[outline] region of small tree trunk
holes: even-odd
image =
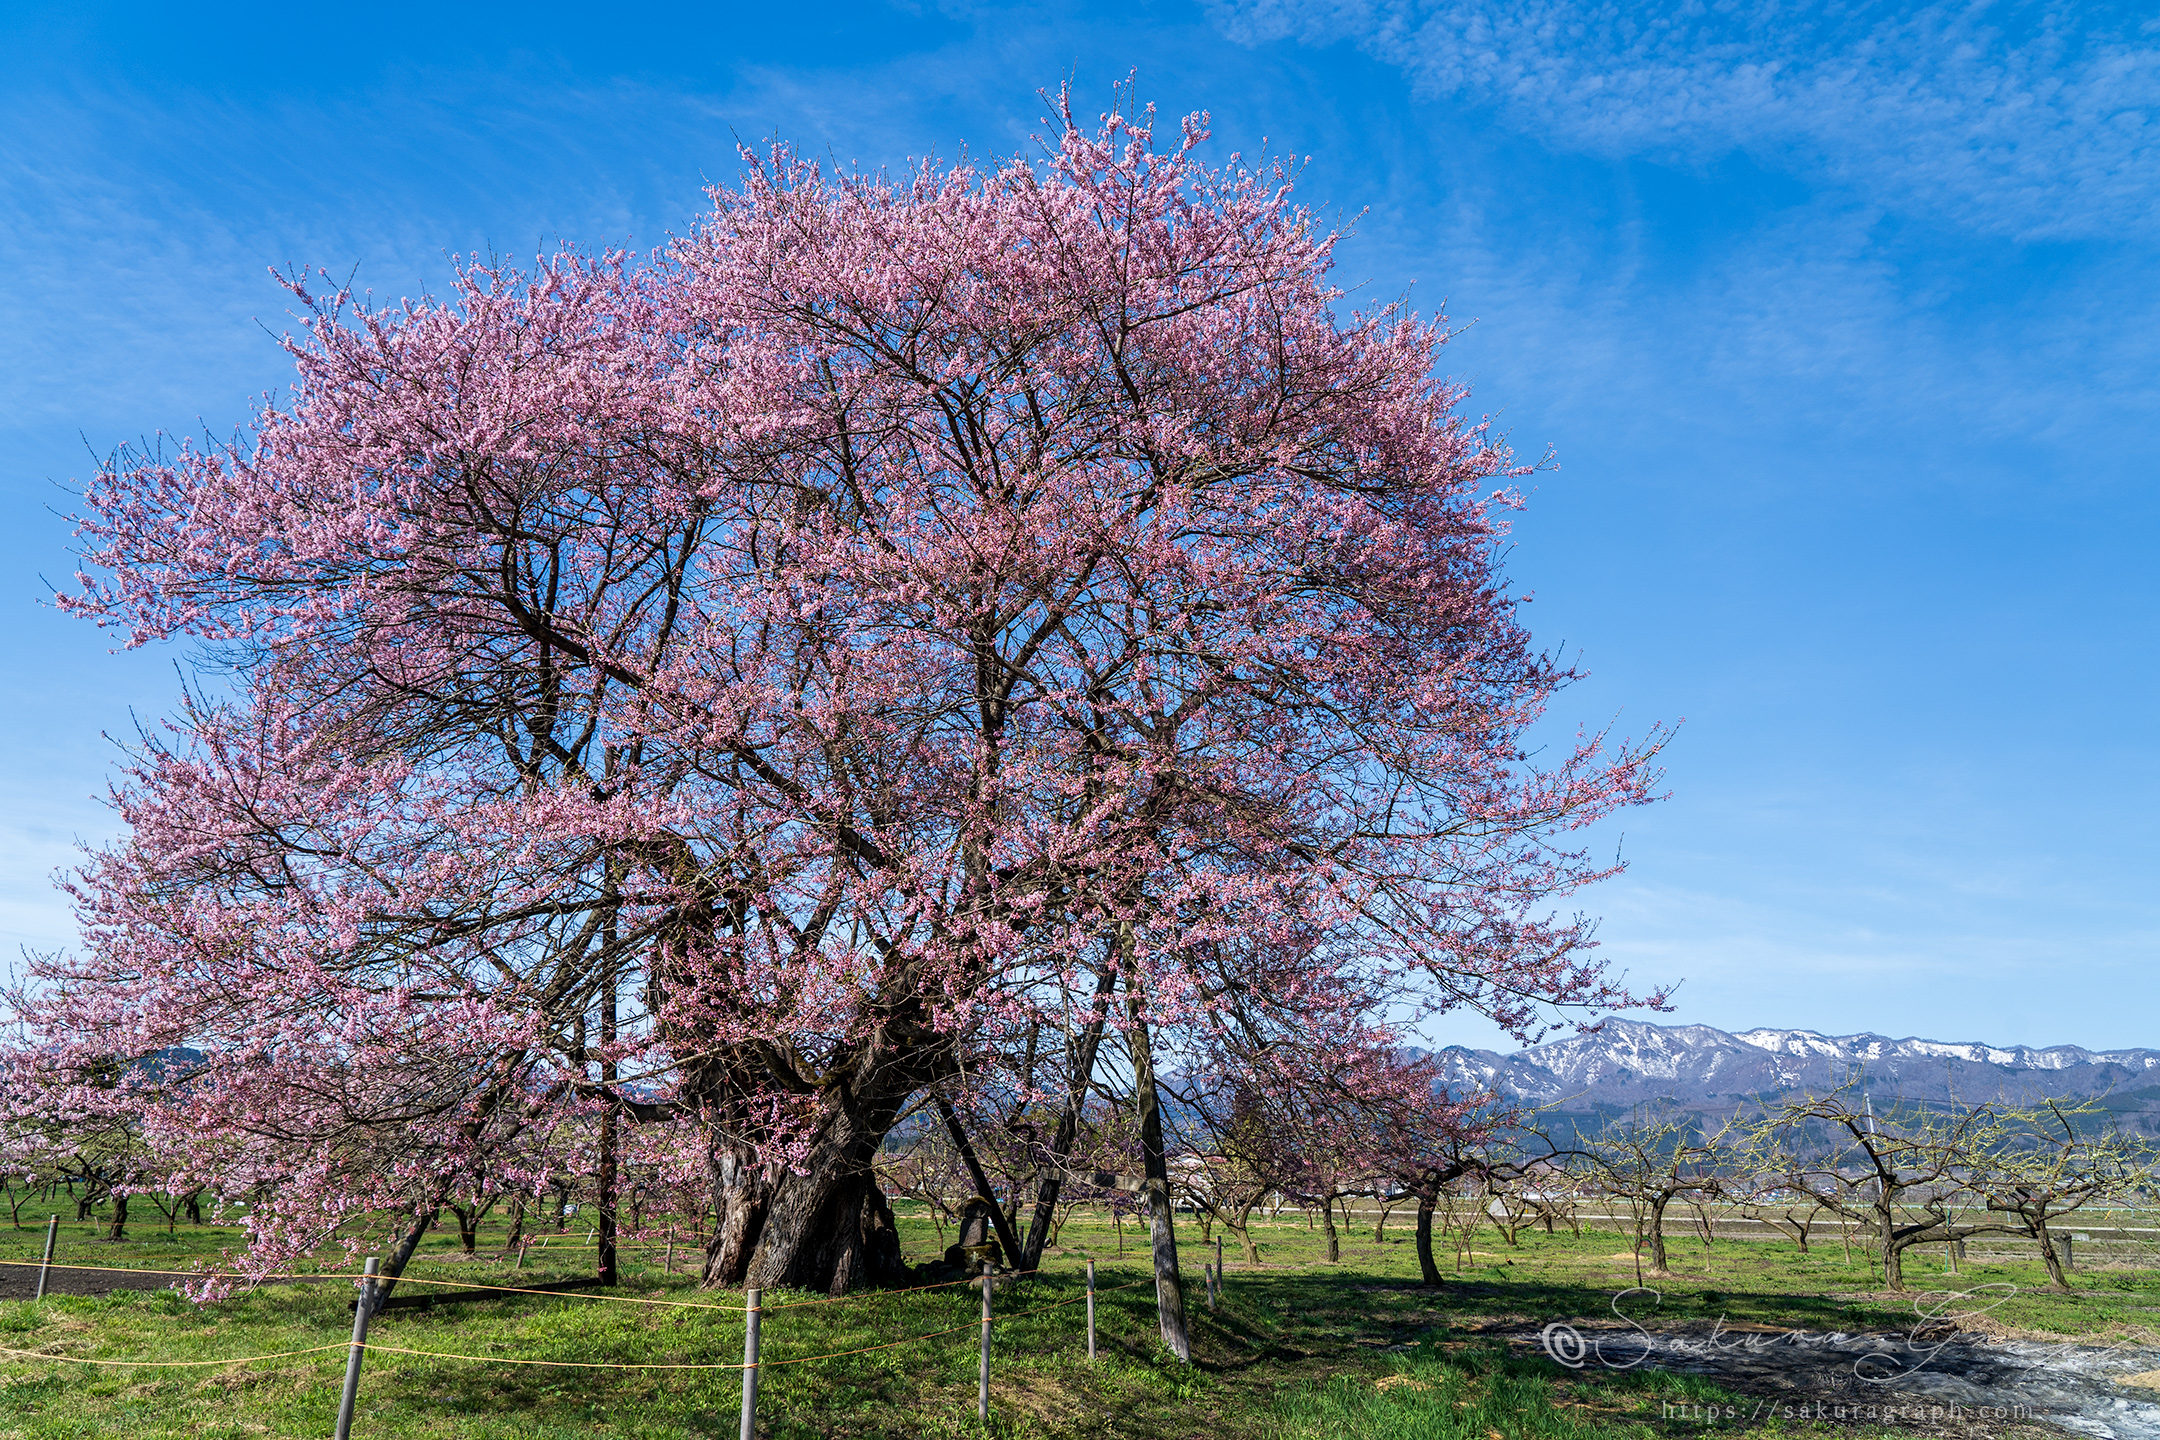
[[[2041,1254],[2052,1288],[2068,1292],[2071,1288],[2053,1237],[2043,1219],[2035,1225],[2034,1232],[2040,1244]]]
[[[1004,1209],[999,1206],[990,1181],[979,1161],[977,1154],[956,1113],[942,1093],[935,1093],[933,1100],[964,1162],[977,1193],[986,1204],[1008,1264],[1020,1269],[1023,1251],[1018,1237]]]
[[[1667,1256],[1663,1226],[1665,1213],[1671,1197],[1664,1195],[1653,1196],[1650,1202],[1647,1226],[1653,1272],[1663,1273],[1667,1271]]]
[[[619,1194],[619,1108],[614,1094],[619,1072],[613,1049],[618,1034],[618,939],[616,918],[611,906],[603,931],[603,964],[599,994],[600,1084],[607,1093],[606,1107],[600,1117],[596,1181],[598,1213],[596,1227],[596,1280],[605,1287],[619,1284],[617,1243]],[[608,863],[610,890],[614,887],[616,865],[612,855]],[[609,750],[611,767],[614,752]]]
[[[1338,1263],[1340,1258],[1339,1236],[1335,1222],[1333,1209],[1334,1195],[1328,1195],[1323,1198],[1322,1214],[1327,1250],[1327,1259],[1329,1263]]]
[[[1435,1260],[1432,1243],[1433,1217],[1437,1202],[1437,1190],[1419,1194],[1416,1229],[1416,1249],[1423,1283],[1428,1286],[1441,1286],[1444,1282]]]
[[[1150,1205],[1153,1261],[1158,1294],[1159,1327],[1165,1344],[1179,1360],[1190,1364],[1191,1350],[1183,1303],[1159,1099],[1146,1020],[1131,976],[1127,979],[1131,1024],[1127,1038],[1134,1066],[1147,1197]]]
[[[1053,1222],[1064,1176],[1064,1165],[1076,1140],[1108,1012],[1109,993],[1117,972],[1107,963],[1098,973],[1095,1009],[1075,1048],[1066,1099],[1038,1189],[1034,1213],[1017,1262],[1022,1271],[1038,1271],[1044,1249],[1051,1239]]]
[[[473,1258],[476,1252],[478,1221],[477,1207],[467,1207],[454,1204],[449,1206],[456,1220],[461,1250],[465,1258]]]
[[[381,1268],[382,1278],[376,1292],[378,1301],[387,1300],[394,1290],[398,1280],[424,1236],[438,1217],[440,1206],[440,1201],[419,1213],[413,1224],[387,1257]]]
[[[619,1285],[618,1256],[619,1153],[619,1118],[616,1105],[610,1103],[600,1116],[598,1153],[595,1179],[597,1212],[595,1231],[596,1249],[596,1278],[602,1286]],[[614,1028],[612,1022],[613,1006],[611,1002],[604,1014],[603,1035]],[[614,1065],[603,1065],[603,1083],[612,1085]]]

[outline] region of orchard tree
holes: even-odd
[[[1610,1195],[1626,1200],[1635,1218],[1635,1246],[1638,1256],[1647,1240],[1653,1274],[1668,1274],[1665,1226],[1668,1210],[1677,1201],[1699,1201],[1716,1192],[1720,1179],[1717,1168],[1737,1142],[1739,1132],[1731,1122],[1710,1133],[1700,1117],[1676,1112],[1669,1105],[1645,1106],[1607,1121],[1591,1142],[1590,1153],[1600,1184]]]
[[[1498,561],[1521,467],[1438,371],[1445,323],[1349,309],[1329,279],[1334,245],[1274,170],[1202,164],[1202,120],[1162,147],[1142,116],[1079,125],[1065,108],[1040,160],[834,176],[784,150],[754,156],[697,230],[653,257],[553,255],[528,274],[471,265],[446,297],[382,308],[296,279],[295,387],[234,439],[119,455],[83,492],[84,577],[63,603],[136,644],[184,640],[223,677],[135,747],[114,799],[127,833],[74,878],[83,949],[37,966],[14,1000],[29,1066],[60,1085],[94,1053],[200,1050],[200,1080],[145,1121],[155,1143],[229,1157],[213,1185],[252,1192],[256,1263],[395,1215],[403,1254],[449,1201],[584,1168],[562,1138],[592,1132],[599,1209],[614,1214],[622,1125],[664,1122],[695,1146],[717,1215],[705,1280],[839,1291],[904,1273],[872,1162],[905,1109],[1034,1028],[1067,1037],[1065,1078],[1039,1087],[1076,1118],[1106,1030],[1136,1067],[1159,1251],[1169,1222],[1152,1069],[1238,1015],[1294,1024],[1330,994],[1382,995],[1411,1012],[1471,1005],[1521,1033],[1549,1009],[1631,1003],[1554,902],[1609,871],[1567,837],[1654,790],[1654,748],[1588,735],[1537,759],[1525,739],[1572,672],[1532,645]],[[1054,1209],[1057,1164],[1046,1164],[1034,1225]]]

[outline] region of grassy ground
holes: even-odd
[[[1066,1229],[1041,1278],[1000,1296],[993,1359],[993,1434],[1047,1437],[1443,1437],[1447,1440],[1646,1440],[1701,1432],[1702,1423],[1667,1418],[1668,1407],[1718,1399],[1701,1381],[1629,1372],[1577,1375],[1496,1345],[1490,1331],[1526,1322],[1609,1317],[1613,1294],[1636,1283],[1624,1236],[1526,1233],[1512,1250],[1487,1229],[1446,1289],[1424,1290],[1400,1219],[1377,1244],[1368,1225],[1346,1240],[1341,1264],[1325,1263],[1319,1234],[1293,1219],[1262,1231],[1262,1270],[1244,1268],[1233,1244],[1224,1308],[1212,1316],[1198,1299],[1198,1233],[1182,1233],[1194,1297],[1195,1366],[1169,1364],[1156,1338],[1151,1289],[1146,1274],[1137,1232],[1083,1216]],[[719,1305],[709,1310],[540,1295],[382,1315],[371,1337],[380,1346],[488,1358],[457,1360],[377,1352],[368,1358],[355,1434],[373,1437],[703,1436],[734,1433],[741,1383],[735,1370],[582,1369],[502,1364],[509,1359],[575,1360],[603,1365],[733,1363],[742,1356],[740,1297],[702,1293],[653,1254],[633,1256],[621,1295]],[[0,1358],[0,1440],[118,1435],[227,1437],[329,1434],[350,1326],[346,1285],[274,1286],[204,1309],[162,1292],[0,1304],[0,1345],[42,1358]],[[800,1294],[767,1296],[761,1432],[775,1437],[974,1436],[978,1292],[958,1287],[820,1303]],[[1675,1243],[1672,1276],[1646,1278],[1662,1297],[1633,1296],[1625,1308],[1651,1327],[1729,1322],[1812,1329],[1909,1329],[1917,1306],[1969,1313],[2004,1292],[1951,1302],[1879,1294],[1858,1252],[1849,1266],[1834,1243],[1803,1257],[1788,1243]],[[2037,1264],[1970,1265],[1953,1281],[1937,1254],[1907,1266],[1914,1290],[2012,1286],[1987,1323],[2086,1338],[2138,1338],[2160,1309],[2160,1277],[2148,1272],[2081,1272],[2071,1296],[2046,1294]],[[57,1258],[78,1263],[177,1268],[230,1242],[232,1231],[138,1227],[129,1243],[105,1245],[91,1226],[68,1225]],[[533,1253],[526,1266],[457,1259],[454,1236],[436,1236],[409,1273],[492,1283],[529,1283],[590,1272],[590,1252],[575,1234]],[[300,1359],[163,1371],[71,1363],[91,1359],[214,1359],[334,1346]],[[1098,1261],[1101,1360],[1086,1359],[1078,1276],[1086,1257]],[[43,1226],[0,1233],[0,1259],[36,1258]],[[910,1253],[927,1258],[939,1245],[928,1221],[902,1213]],[[866,1348],[950,1328],[955,1332],[883,1350]]]

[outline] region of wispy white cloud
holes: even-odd
[[[1811,0],[1635,6],[1588,0],[1218,0],[1211,9],[1228,34],[1247,43],[1285,39],[1324,44],[1347,39],[1407,71],[1424,94],[1489,108],[1507,123],[1558,147],[1603,155],[1702,159],[1737,150],[1781,157],[1889,206],[2016,238],[2151,235],[2160,224],[2160,22],[2087,4],[1824,4]]]

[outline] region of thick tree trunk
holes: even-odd
[[[930,1080],[874,1045],[832,1081],[826,1096],[823,1127],[806,1153],[773,1177],[744,1150],[722,1142],[712,1155],[714,1195],[719,1217],[705,1260],[703,1283],[715,1287],[799,1288],[838,1296],[856,1288],[901,1284],[908,1278],[891,1209],[876,1182],[873,1166],[878,1150],[909,1096]]]
[[[108,1241],[118,1242],[125,1239],[125,1230],[128,1218],[129,1196],[126,1191],[116,1191],[113,1198],[113,1209],[108,1234]]]
[[[1149,1202],[1154,1273],[1157,1287],[1159,1327],[1165,1344],[1180,1361],[1190,1363],[1191,1358],[1174,1232],[1174,1209],[1168,1181],[1163,1126],[1149,1034],[1140,998],[1127,978],[1131,1025],[1128,1031],[1140,1117],[1144,1175],[1143,1188]]]
[[[1663,1273],[1667,1270],[1667,1256],[1663,1226],[1666,1209],[1670,1201],[1670,1196],[1658,1196],[1651,1199],[1648,1220],[1648,1237],[1650,1242],[1652,1266],[1653,1271]]]
[[[706,1246],[703,1282],[708,1287],[740,1286],[749,1271],[751,1259],[761,1235],[771,1192],[764,1171],[743,1154],[725,1146],[716,1148],[711,1161],[715,1223],[713,1233]]]

